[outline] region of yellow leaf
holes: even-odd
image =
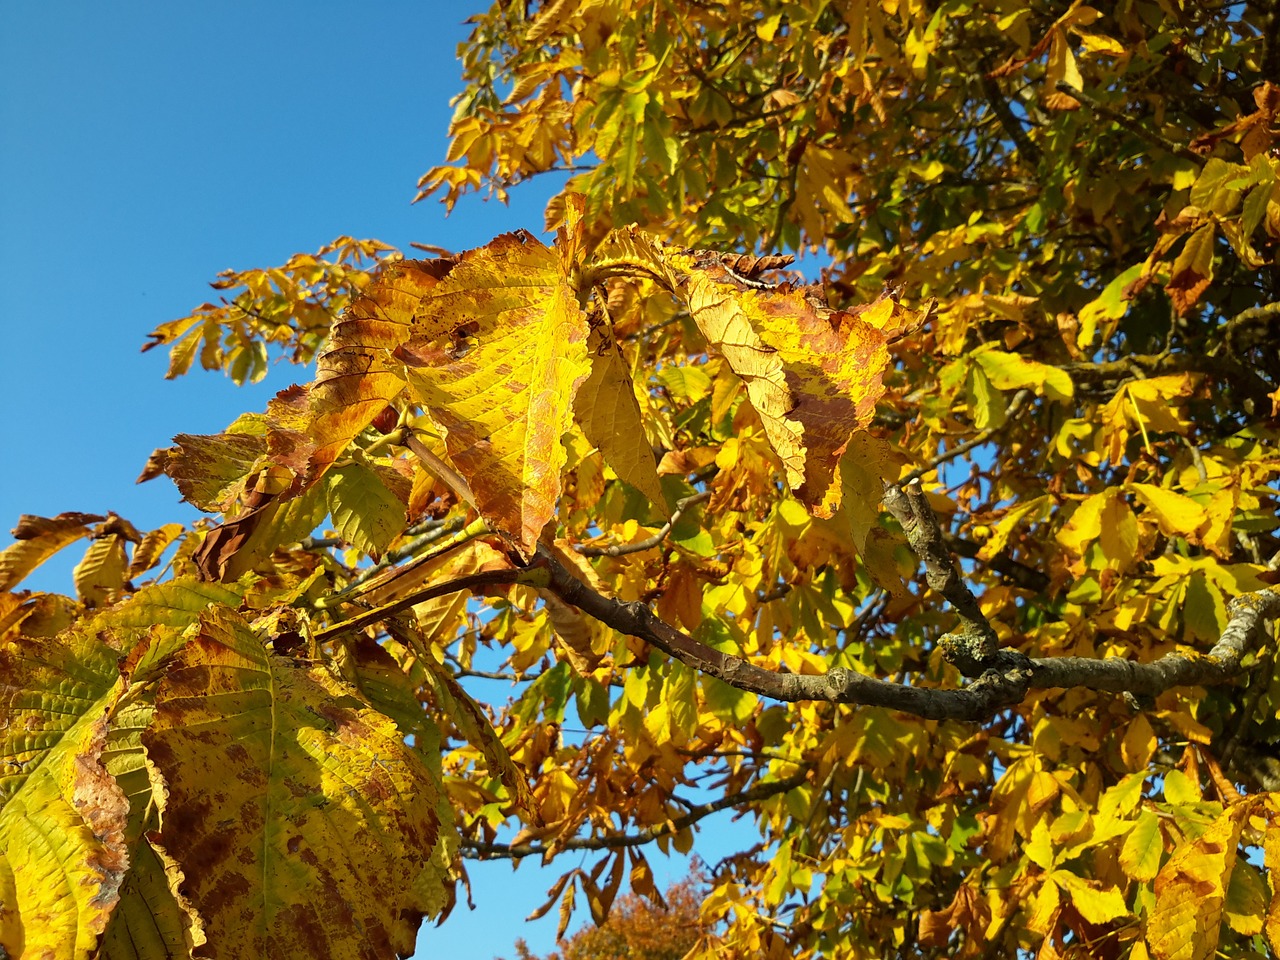
[[[1144,265],[1140,263],[1132,266],[1110,281],[1099,296],[1079,310],[1080,327],[1077,338],[1077,345],[1082,348],[1088,347],[1093,341],[1101,323],[1118,321],[1127,312],[1131,297],[1127,293],[1133,283],[1141,276]],[[1109,324],[1104,331],[1104,336],[1108,336],[1110,332]]]
[[[979,559],[988,560],[1002,552],[1005,548],[1010,537],[1020,522],[1032,514],[1036,515],[1034,519],[1041,519],[1051,505],[1050,497],[1038,497],[1010,510],[991,528],[991,532],[983,544],[978,554]]]
[[[1066,401],[1074,395],[1074,387],[1068,374],[1059,368],[996,349],[981,349],[973,353],[973,358],[982,368],[993,385],[1002,390],[1029,388],[1051,400]]]
[[[1166,801],[1173,804],[1193,803],[1198,802],[1203,798],[1199,785],[1181,771],[1176,769],[1168,772],[1164,777],[1163,790]]]
[[[406,506],[385,485],[374,470],[363,463],[351,462],[330,471],[325,479],[326,503],[338,535],[358,550],[377,560],[406,526]]]
[[[1175,433],[1185,433],[1190,422],[1180,416],[1184,401],[1194,393],[1199,383],[1200,374],[1190,373],[1186,374],[1175,374],[1132,381],[1126,385],[1123,392],[1146,424],[1147,430]]]
[[[587,344],[591,373],[580,386],[574,399],[574,415],[588,441],[599,449],[605,460],[621,480],[632,485],[663,510],[670,509],[659,483],[654,451],[647,440],[641,411],[627,364],[613,335],[612,325],[607,318],[602,318],[591,329]]]
[[[1147,939],[1152,955],[1159,960],[1205,960],[1212,955],[1218,943],[1226,888],[1235,864],[1242,822],[1251,804],[1245,803],[1226,809],[1205,833],[1181,845],[1160,871],[1154,885],[1156,904],[1148,919]]]
[[[536,823],[538,816],[524,773],[514,762],[482,708],[465,691],[447,667],[437,661],[429,650],[424,649],[412,630],[392,629],[396,635],[410,642],[426,672],[440,707],[467,739],[484,757],[489,774],[503,783],[507,788],[512,801]]]
[[[543,527],[553,514],[561,486],[561,470],[567,458],[560,436],[570,427],[573,396],[591,371],[586,345],[588,326],[568,274],[572,265],[527,233],[505,234],[484,247],[465,253],[449,274],[424,296],[414,312],[414,338],[396,349],[395,356],[405,364],[411,392],[443,435],[450,464],[469,483],[481,515],[515,542],[526,556],[531,555]]]
[[[1157,746],[1156,736],[1144,713],[1138,713],[1129,724],[1121,743],[1121,755],[1127,767],[1133,771],[1144,771]]]
[[[1262,932],[1268,900],[1266,884],[1256,867],[1247,861],[1238,860],[1232,873],[1224,905],[1224,915],[1226,922],[1234,931],[1245,936],[1253,936]]]
[[[1082,30],[1077,32],[1087,55],[1094,55],[1123,56],[1127,51],[1126,47],[1119,41],[1105,35]]]
[[[1264,862],[1272,879],[1273,894],[1266,912],[1264,928],[1267,941],[1274,952],[1280,953],[1280,883],[1276,879],[1280,874],[1280,811],[1272,794],[1269,822],[1263,838]]]
[[[1087,546],[1098,538],[1102,529],[1102,517],[1104,509],[1110,498],[1109,492],[1105,491],[1086,498],[1071,515],[1067,523],[1057,534],[1057,540],[1064,546],[1077,553],[1083,553]]]
[[[782,13],[775,13],[758,22],[755,28],[757,36],[766,43],[771,43],[776,35],[780,25]]]
[[[52,518],[23,515],[12,532],[17,541],[0,553],[0,591],[9,591],[58,550],[92,533],[87,524],[103,521],[104,516],[75,513],[64,513]]]
[[[899,474],[892,449],[888,443],[865,432],[858,432],[852,437],[840,461],[840,471],[842,487],[842,508],[849,520],[854,548],[861,554],[865,551],[868,536],[878,525],[885,480],[895,480]]]
[[[1055,858],[1051,833],[1046,820],[1042,818],[1037,820],[1031,832],[1031,837],[1023,846],[1023,851],[1029,860],[1046,871],[1052,870],[1055,865]]]
[[[20,638],[0,648],[0,670],[6,693],[0,700],[0,768],[5,772],[0,797],[0,890],[8,893],[0,909],[0,944],[10,956],[33,956],[88,960],[116,904],[128,861],[124,835],[129,802],[101,762],[109,730],[106,713],[122,691],[116,662],[120,654],[85,631],[47,639]]]
[[[1060,27],[1055,27],[1051,33],[1049,56],[1045,76],[1045,88],[1052,93],[1059,82],[1064,82],[1078,89],[1083,89],[1083,82],[1065,31]],[[1072,105],[1079,106],[1073,99],[1066,97]]]
[[[1096,881],[1091,882],[1065,870],[1056,870],[1050,876],[1052,880],[1070,893],[1073,904],[1082,917],[1090,923],[1104,924],[1130,914],[1124,897],[1116,887],[1100,887]]]
[[[1113,488],[1108,491],[1101,519],[1102,530],[1099,539],[1101,550],[1110,568],[1126,571],[1139,561],[1138,546],[1139,534],[1137,520],[1125,499],[1119,490]]]
[[[120,593],[124,584],[127,565],[123,536],[111,533],[94,540],[78,565],[74,568],[73,577],[78,596],[87,606],[101,606]]]
[[[170,544],[184,533],[184,525],[177,523],[169,523],[155,530],[148,532],[134,550],[128,573],[128,579],[132,579],[154,567]]]
[[[1060,887],[1050,879],[1041,885],[1031,903],[1031,912],[1026,921],[1027,929],[1041,936],[1048,936],[1056,924],[1061,908]]]
[[[1132,483],[1128,486],[1155,516],[1161,532],[1168,537],[1193,538],[1208,522],[1208,515],[1203,507],[1187,496],[1154,485],[1142,483]]]

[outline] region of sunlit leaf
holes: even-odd
[[[426,895],[416,888],[421,874],[440,869],[432,863],[451,824],[441,823],[435,801],[440,784],[391,723],[335,681],[327,670],[269,654],[258,637],[229,611],[212,611],[190,637],[156,692],[154,719],[142,739],[160,786],[158,845],[169,864],[169,882],[223,957],[256,957],[291,949],[299,930],[306,929],[315,949],[331,956],[364,951],[405,954],[412,950],[418,917],[441,909],[440,875]]]
[[[588,325],[559,254],[527,234],[508,234],[464,256],[445,279],[424,296],[414,311],[414,337],[395,352],[406,365],[410,389],[443,434],[451,463],[472,487],[480,512],[529,554],[553,511],[565,457],[560,435],[569,427],[574,393],[590,371],[586,347]]]

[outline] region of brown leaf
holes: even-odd
[[[150,455],[144,467],[135,482],[142,483],[165,474],[170,457],[179,451],[178,447],[156,448]]]
[[[352,439],[382,412],[404,389],[404,380],[390,354],[413,335],[414,314],[421,299],[452,270],[456,262],[452,257],[428,260],[407,260],[387,264],[334,326],[329,347],[317,359],[317,376],[309,392],[313,420],[309,432],[316,446],[311,458],[308,482],[314,482],[339,456]]]
[[[827,517],[839,506],[841,491],[836,479],[836,465],[853,433],[869,424],[883,389],[881,379],[888,362],[887,337],[883,324],[896,308],[890,300],[858,315],[832,311],[791,290],[756,291],[736,282],[717,260],[676,263],[689,270],[688,307],[701,331],[745,383],[750,402],[760,416],[772,447],[784,464],[788,483],[801,501],[815,515]]]

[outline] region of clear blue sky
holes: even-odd
[[[475,2],[342,4],[324,3],[6,3],[0,9],[0,326],[4,400],[0,422],[0,532],[9,529],[21,513],[118,512],[143,530],[196,516],[166,479],[133,484],[149,453],[178,433],[216,433],[244,410],[261,410],[274,392],[310,377],[310,371],[281,363],[256,387],[237,388],[220,374],[200,372],[165,382],[165,351],[139,352],[149,330],[210,298],[208,283],[221,269],[271,266],[342,234],[374,237],[406,249],[411,240],[464,250],[516,226],[540,231],[548,186],[536,182],[514,192],[511,207],[472,199],[447,219],[435,201],[411,206],[417,176],[444,157],[450,97],[461,88],[455,47],[469,32],[461,21],[483,7]],[[537,865],[471,864],[476,911],[461,905],[441,929],[425,928],[418,953],[469,960],[514,955],[512,944],[521,935],[540,953],[553,946],[555,914],[531,925],[522,922],[558,874],[580,863],[566,859],[543,871]],[[709,861],[753,840],[749,824],[727,825],[722,814],[697,845]],[[25,586],[69,592],[73,554],[38,570]],[[652,851],[659,882],[682,877],[687,866]]]

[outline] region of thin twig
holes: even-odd
[[[628,544],[616,544],[605,547],[595,547],[575,545],[575,549],[584,556],[589,557],[609,556],[614,557],[640,552],[659,546],[689,507],[706,501],[712,496],[712,490],[700,492],[684,498],[677,502],[676,507],[671,516],[654,535],[644,540]]]
[[[1062,80],[1056,83],[1056,90],[1072,97],[1088,108],[1091,113],[1113,121],[1127,131],[1150,145],[1202,166],[1206,159],[1197,154],[1184,145],[1180,145],[1159,133],[1148,129],[1135,119],[1099,101],[1091,95]]]
[[[594,850],[623,848],[644,845],[658,838],[680,832],[708,816],[723,810],[756,802],[794,789],[802,785],[807,778],[807,770],[802,770],[790,777],[775,781],[760,782],[747,790],[706,803],[690,806],[688,812],[659,824],[653,825],[631,834],[609,834],[597,837],[576,837],[561,841],[505,844],[465,839],[461,840],[461,850],[464,857],[483,860],[520,858],[570,850]]]
[[[325,600],[321,607],[326,607],[335,602],[348,599],[368,581],[407,558],[416,557],[420,551],[446,536],[461,530],[466,526],[466,517],[453,517],[442,523],[437,523],[401,547],[388,552],[378,562],[363,570],[344,587]]]
[[[324,643],[346,634],[352,633],[381,622],[419,604],[438,597],[479,587],[511,584],[531,579],[527,569],[512,568],[510,569],[483,571],[429,586],[381,606],[377,607],[317,632],[314,638],[317,644]]]
[[[1045,591],[1052,581],[1048,575],[1037,569],[1012,558],[1005,551],[985,560],[978,560],[982,547],[971,541],[962,539],[944,531],[944,538],[949,549],[963,558],[975,560],[1019,587],[1036,592]]]
[[[1021,410],[1022,406],[1031,396],[1031,390],[1021,389],[1014,394],[1007,408],[1005,421],[999,425],[987,428],[972,438],[941,454],[905,475],[899,482],[905,484],[922,478],[943,464],[958,457],[987,442],[1008,423],[1014,419]]]

